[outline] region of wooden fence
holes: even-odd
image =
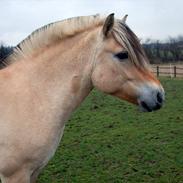
[[[164,65],[166,66],[162,65],[152,65],[153,73],[154,73],[158,76],[162,76],[177,77],[183,77],[183,66],[169,65]]]

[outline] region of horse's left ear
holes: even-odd
[[[111,31],[113,27],[114,23],[114,13],[113,13],[109,15],[108,16],[105,21],[103,28],[103,33],[105,37],[107,37]]]
[[[122,20],[122,23],[126,24],[126,22],[128,15],[127,14],[122,18],[121,22]]]

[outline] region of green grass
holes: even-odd
[[[175,79],[169,79],[161,78],[166,92],[166,102],[164,108],[159,111],[150,113],[142,113],[137,110],[137,107],[112,97],[103,94],[97,91],[93,91],[77,111],[73,115],[66,126],[65,132],[60,145],[54,157],[44,170],[39,178],[38,183],[127,183],[183,183],[183,80]]]

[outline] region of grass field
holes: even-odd
[[[137,107],[109,96],[103,94],[94,90],[91,94],[74,114],[67,124],[61,144],[52,160],[42,173],[39,179],[38,183],[144,183],[183,183],[183,80],[175,79],[165,79],[161,79],[166,91],[166,102],[164,108],[160,111],[149,113],[142,113],[137,110]]]

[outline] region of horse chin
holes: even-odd
[[[109,94],[120,99],[124,101],[126,101],[130,103],[136,105],[140,105],[138,103],[138,99],[135,97],[130,96],[120,91],[114,91],[116,92],[108,93]]]

